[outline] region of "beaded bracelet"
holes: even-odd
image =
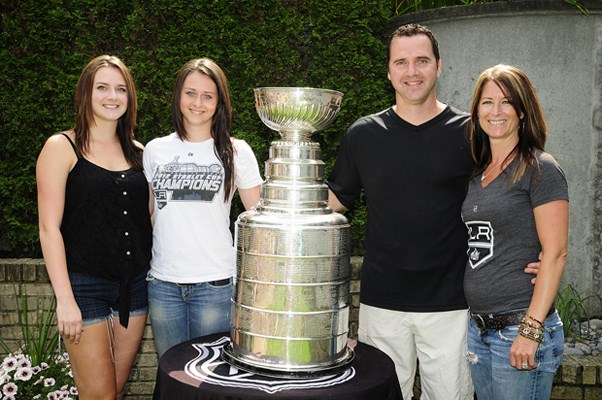
[[[541,343],[543,340],[543,329],[535,326],[530,321],[523,319],[523,322],[519,326],[518,330],[520,335],[524,337],[537,342],[537,343]]]
[[[544,323],[541,321],[535,318],[530,315],[527,315],[527,319],[528,318],[533,321],[538,323],[541,326],[539,327],[544,327]]]

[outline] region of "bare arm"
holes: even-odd
[[[151,224],[155,225],[154,224],[154,204],[155,202],[154,193],[152,189],[152,185],[153,184],[149,183],[149,205],[148,203],[150,217],[151,219]]]
[[[260,185],[251,188],[245,189],[238,189],[239,195],[242,202],[246,210],[250,210],[254,206],[258,204],[260,200]]]
[[[558,291],[567,255],[568,241],[568,224],[569,218],[568,201],[558,200],[539,206],[534,209],[535,222],[539,239],[542,246],[542,256],[533,296],[527,314],[538,321],[544,321],[547,314],[553,303]],[[520,369],[523,360],[528,360],[531,369],[536,367],[534,356],[539,343],[519,335],[512,345],[510,357],[512,366]]]
[[[338,199],[334,193],[329,188],[328,193],[328,207],[332,209],[333,211],[338,212],[346,210],[346,208]]]
[[[57,314],[58,330],[64,337],[78,343],[82,329],[82,319],[80,310],[75,301],[68,276],[63,238],[60,229],[64,211],[66,183],[68,174],[78,160],[66,138],[56,135],[48,139],[39,156],[36,167],[36,175],[38,195],[39,227],[40,241],[46,266],[57,301]]]

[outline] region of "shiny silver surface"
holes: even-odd
[[[231,344],[224,348],[223,358],[239,368],[268,375],[301,378],[330,373],[335,370],[347,367],[353,358],[353,352],[347,346],[350,299],[350,229],[347,218],[327,208],[328,190],[324,182],[324,169],[319,144],[310,141],[311,133],[325,128],[333,122],[340,108],[342,93],[324,89],[302,88],[257,88],[255,92],[257,112],[264,123],[281,134],[282,140],[272,142],[269,159],[265,165],[266,181],[262,184],[260,203],[256,209],[241,214],[236,221],[235,243],[237,252],[237,267],[235,295],[232,300]]]
[[[269,128],[279,132],[284,140],[295,141],[309,140],[312,133],[326,128],[334,122],[339,111],[343,94],[337,91],[325,89],[296,87],[264,87],[254,89],[256,109],[261,119]]]

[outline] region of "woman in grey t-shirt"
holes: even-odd
[[[484,71],[477,81],[471,108],[470,135],[472,152],[476,165],[462,209],[462,215],[469,232],[468,260],[464,283],[465,293],[471,312],[468,331],[468,356],[477,396],[484,399],[545,399],[550,397],[554,374],[561,362],[564,338],[561,321],[553,306],[560,282],[567,254],[568,230],[568,187],[563,171],[551,155],[544,152],[546,125],[537,96],[529,80],[521,70],[508,65],[498,65]],[[529,275],[523,273],[524,266],[537,257],[543,254],[536,284],[532,286]]]

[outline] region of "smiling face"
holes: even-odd
[[[388,77],[395,90],[397,103],[403,103],[416,106],[421,105],[429,101],[436,101],[435,88],[436,82],[441,72],[441,62],[436,60],[430,40],[425,34],[419,34],[412,36],[403,36],[394,38],[390,45],[390,59],[388,67]]]
[[[128,92],[125,80],[119,69],[114,67],[106,66],[98,69],[94,77],[91,99],[92,110],[95,122],[106,121],[110,121],[115,122],[126,112],[128,104]]]
[[[489,137],[490,141],[497,140],[518,142],[520,118],[515,109],[510,99],[508,99],[500,87],[493,81],[489,81],[484,84],[482,93],[479,100],[478,111],[479,125]]]
[[[210,77],[197,71],[193,71],[185,78],[180,97],[180,110],[182,114],[184,126],[187,132],[192,134],[196,132],[210,133],[214,114],[215,114],[218,102],[218,90],[216,85]]]

